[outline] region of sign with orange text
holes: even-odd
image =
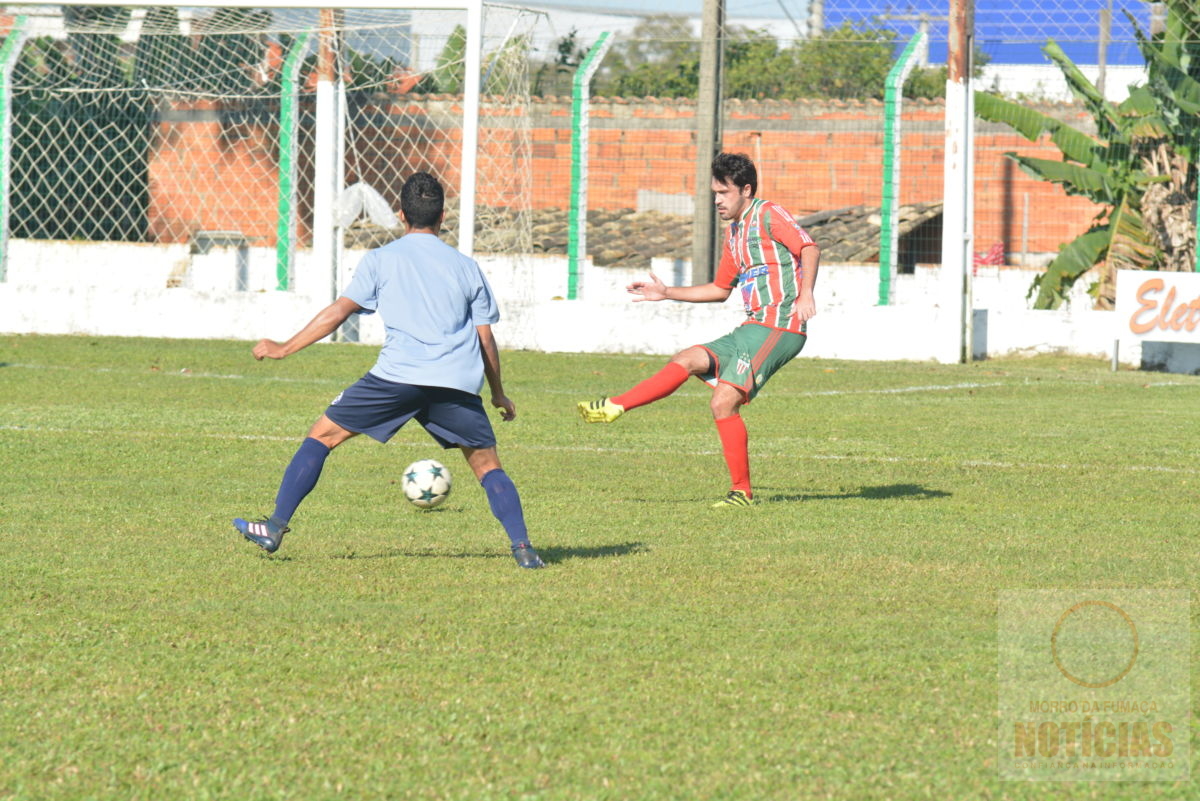
[[[1117,338],[1133,338],[1152,341],[1200,343],[1200,273],[1121,270],[1117,272],[1115,309],[1118,322]]]

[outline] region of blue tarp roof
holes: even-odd
[[[1028,64],[1048,61],[1040,49],[1049,40],[1054,39],[1077,64],[1098,64],[1101,13],[1111,6],[1111,29],[1106,61],[1111,65],[1144,63],[1136,45],[1133,27],[1123,11],[1129,11],[1145,33],[1150,25],[1150,3],[1132,0],[1036,0],[1036,4],[997,0],[975,0],[975,31],[978,44],[994,63]],[[918,30],[919,22],[914,19],[886,19],[897,16],[912,17],[924,14],[929,16],[930,60],[936,63],[946,59],[948,0],[914,0],[902,4],[864,0],[824,0],[825,30],[840,26],[845,21],[882,25],[898,32],[903,44]]]

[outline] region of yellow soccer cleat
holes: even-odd
[[[587,423],[611,423],[623,414],[625,410],[621,405],[614,403],[608,397],[588,402],[578,402],[577,407],[581,418]]]
[[[752,507],[754,503],[749,495],[745,491],[739,490],[731,490],[727,493],[726,497],[711,506],[711,508],[718,509],[747,508]]]

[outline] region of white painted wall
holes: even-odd
[[[980,77],[974,80],[975,89],[998,92],[1009,96],[1057,102],[1071,102],[1076,100],[1059,68],[1052,63],[1034,64],[997,64],[984,65]],[[1145,66],[1123,65],[1107,65],[1105,76],[1105,98],[1117,103],[1127,99],[1130,85],[1147,83]],[[1100,74],[1098,65],[1079,64],[1078,68],[1094,84],[1098,81]]]
[[[187,246],[11,240],[6,281],[0,283],[0,330],[4,332],[233,339],[288,338],[329,301],[329,270],[317,268],[308,252],[298,253],[293,291],[276,291],[272,250],[251,248],[246,255],[248,291],[237,291],[238,249],[216,247],[207,255],[190,254]],[[645,272],[587,266],[581,282],[581,300],[566,301],[566,257],[526,257],[519,261],[483,256],[480,261],[500,301],[503,318],[495,330],[503,348],[549,351],[668,354],[726,333],[742,319],[738,294],[722,304],[633,302],[623,287]],[[925,268],[894,278],[896,304],[878,307],[878,265],[823,264],[817,286],[818,316],[810,323],[805,358],[936,360],[944,352],[945,316],[937,305],[937,268]],[[1081,282],[1067,308],[1055,311],[1030,311],[1025,294],[1036,272],[1011,268],[978,268],[974,282],[975,309],[986,310],[986,324],[977,335],[977,356],[1053,352],[1106,356],[1111,352],[1115,328],[1113,313],[1092,311]],[[688,263],[657,259],[652,267],[667,283],[679,283]],[[377,345],[383,338],[382,322],[372,315],[361,320],[360,341]],[[1141,349],[1132,345],[1121,350],[1122,362],[1140,364]],[[363,253],[350,252],[346,261],[353,270]]]

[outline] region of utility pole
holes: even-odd
[[[824,26],[824,0],[810,0],[808,12],[808,38],[818,38],[823,34]]]
[[[696,116],[696,180],[693,219],[692,284],[704,284],[712,280],[717,238],[716,216],[711,191],[711,161],[720,149],[722,116],[722,81],[724,0],[704,0],[700,44],[699,89]]]
[[[1150,4],[1150,17],[1149,32],[1151,36],[1165,32],[1166,28],[1167,10],[1166,3],[1158,2],[1154,2]]]
[[[1108,1],[1107,7],[1100,10],[1098,52],[1097,56],[1098,72],[1096,87],[1100,96],[1105,97],[1107,52],[1111,37],[1112,0]]]
[[[974,0],[950,0],[945,118],[942,260],[937,294],[940,319],[945,321],[942,335],[945,339],[939,362],[965,362],[971,360],[973,348],[973,320],[971,274],[973,263],[973,123],[974,107],[971,87],[972,57],[974,41]]]

